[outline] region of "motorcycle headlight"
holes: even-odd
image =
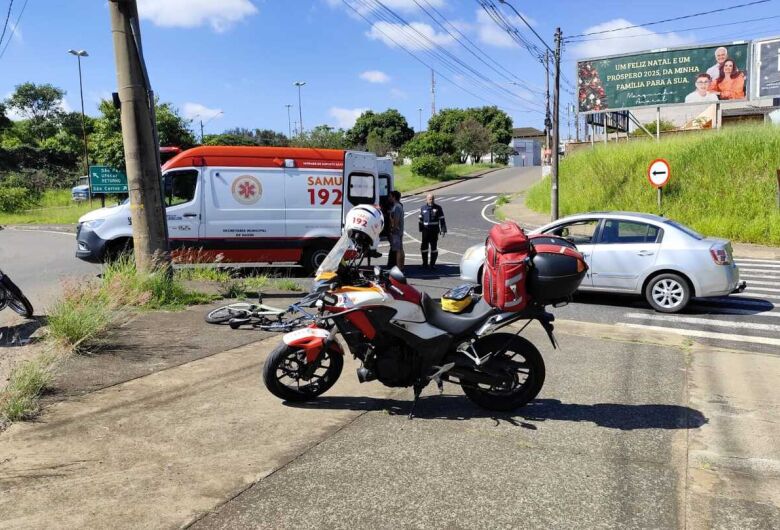
[[[92,220],[84,222],[82,226],[83,228],[91,230],[94,230],[100,226],[105,222],[105,219],[94,219],[96,220]]]

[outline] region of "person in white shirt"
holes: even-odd
[[[701,73],[696,76],[695,85],[696,89],[685,97],[685,103],[693,103],[716,102],[718,101],[718,96],[712,92],[708,92],[712,79],[708,73]]]
[[[711,79],[716,79],[719,77],[722,66],[728,57],[728,53],[727,48],[723,47],[718,47],[715,52],[716,64],[711,67],[707,69],[706,73],[709,74]]]

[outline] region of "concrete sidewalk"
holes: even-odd
[[[500,207],[500,211],[506,218],[516,222],[525,228],[532,229],[550,223],[551,219],[549,214],[545,214],[533,211],[525,205],[524,197],[522,194],[512,202]],[[743,258],[775,260],[780,260],[780,247],[764,246],[752,244],[732,242],[732,246],[736,257]]]

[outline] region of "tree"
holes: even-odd
[[[248,136],[224,132],[226,133],[218,134],[206,135],[201,143],[204,145],[240,146],[256,146],[257,144],[254,138]]]
[[[39,142],[56,133],[58,121],[63,114],[62,101],[66,92],[50,84],[37,85],[34,83],[28,82],[16,86],[14,93],[6,101],[6,105],[17,112],[29,121],[32,134]]]
[[[319,125],[310,130],[302,135],[297,136],[292,139],[290,145],[297,147],[310,147],[336,149],[347,149],[349,145],[344,129],[334,129],[326,125]]]
[[[256,129],[252,130],[244,128],[235,128],[224,131],[221,135],[211,135],[212,137],[208,142],[204,141],[205,144],[212,145],[238,145],[279,146],[285,146],[289,145],[289,140],[286,135],[269,129]],[[223,141],[217,141],[214,137],[219,137]]]
[[[366,141],[366,150],[374,153],[379,156],[385,156],[391,148],[389,141],[387,141],[382,133],[377,130],[371,130],[368,135]]]
[[[12,126],[12,122],[7,116],[7,108],[5,104],[0,100],[0,134],[4,130],[9,128]]]
[[[429,119],[428,126],[428,130],[436,132],[447,133],[453,135],[457,132],[458,128],[467,117],[467,113],[465,109],[449,108],[442,109]]]
[[[405,118],[395,109],[389,109],[379,114],[369,110],[365,112],[356,120],[355,124],[347,133],[347,140],[350,146],[356,148],[366,146],[370,131],[376,131],[389,145],[391,150],[397,150],[414,136],[414,132],[409,126]]]
[[[125,164],[121,124],[120,111],[114,107],[112,101],[102,100],[98,106],[102,116],[94,121],[94,127],[95,131],[91,138],[91,157],[100,163],[124,170]],[[192,147],[195,143],[194,132],[189,128],[190,122],[179,115],[178,110],[169,103],[156,104],[156,117],[160,146],[176,146],[185,149]]]
[[[429,120],[428,129],[432,131],[447,133],[454,135],[466,120],[472,119],[487,129],[491,136],[490,145],[507,144],[511,141],[513,123],[511,117],[495,106],[484,106],[464,109],[443,109]],[[484,152],[494,152],[490,149]]]
[[[473,118],[467,118],[459,127],[455,137],[455,146],[462,152],[472,157],[472,163],[476,163],[485,154],[490,151],[491,141],[491,135],[489,130]]]
[[[454,135],[429,130],[418,134],[403,146],[402,152],[404,156],[413,158],[425,155],[432,155],[440,157],[449,157],[455,154],[456,150],[454,144]]]

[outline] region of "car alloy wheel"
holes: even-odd
[[[671,313],[677,312],[683,309],[688,303],[690,296],[690,289],[685,279],[676,274],[667,273],[654,278],[648,285],[645,292],[646,298],[649,304],[657,311]]]

